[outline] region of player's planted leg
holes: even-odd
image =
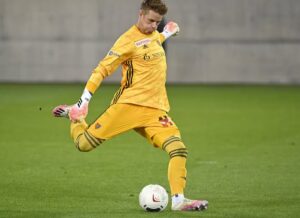
[[[163,143],[162,148],[169,154],[170,158],[168,170],[168,177],[170,185],[172,198],[172,210],[185,211],[199,211],[204,210],[208,208],[208,201],[204,200],[191,200],[184,197],[184,190],[186,183],[186,161],[188,152],[185,146],[179,137],[172,136]]]
[[[172,197],[172,210],[177,211],[200,211],[208,209],[208,201],[204,200],[192,200],[182,197],[183,200],[181,200],[177,202],[176,199],[176,198],[180,198],[179,195],[176,195]]]

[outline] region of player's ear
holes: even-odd
[[[142,16],[147,14],[148,12],[148,10],[146,10],[140,9],[139,15]]]
[[[141,9],[140,8],[139,15],[140,16],[142,16],[144,13],[145,12]]]

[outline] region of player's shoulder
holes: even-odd
[[[124,38],[129,39],[127,40],[133,41],[137,39],[138,38],[142,37],[142,35],[137,28],[136,25],[132,25],[134,26],[131,26],[128,30],[123,33],[121,37]]]
[[[122,34],[121,34],[117,40],[117,42],[125,42],[127,43],[132,42],[135,34],[134,32],[135,32],[134,26],[131,27]]]

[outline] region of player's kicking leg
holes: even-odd
[[[88,126],[84,119],[82,117],[80,120],[74,121],[71,122],[70,133],[71,131],[71,136],[78,150],[84,152],[90,151],[100,145],[100,144],[104,141],[97,138],[90,134],[87,130]],[[75,108],[75,110],[72,104],[71,106],[65,105],[60,105],[56,107],[55,107],[52,112],[55,117],[62,117],[70,119],[70,115],[72,118],[72,115],[78,117],[78,110]]]

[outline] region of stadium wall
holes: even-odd
[[[169,40],[168,45],[168,81],[176,83],[240,83],[277,84],[300,84],[300,0],[167,0],[169,11],[167,19],[172,19],[178,22],[181,28],[181,32],[179,36]],[[118,36],[136,22],[139,5],[141,0],[47,0],[0,0],[0,82],[82,82],[88,79],[91,71],[104,56]],[[121,77],[119,70],[105,81],[111,82],[119,82]]]

